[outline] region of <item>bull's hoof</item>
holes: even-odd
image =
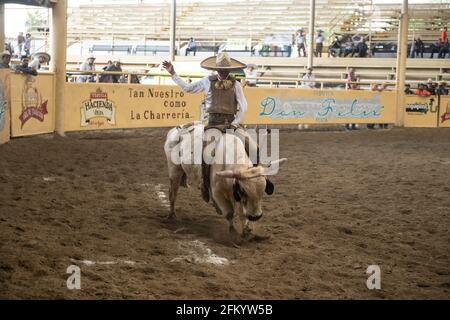
[[[238,247],[242,244],[243,240],[239,233],[236,231],[234,227],[230,227],[229,231],[230,237],[231,243],[232,241],[233,246]]]

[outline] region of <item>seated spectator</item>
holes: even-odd
[[[362,39],[361,42],[358,43],[354,52],[352,52],[352,56],[353,58],[355,52],[356,53],[358,54],[358,57],[365,57],[367,56],[368,48],[367,43],[366,45],[365,39]]]
[[[28,56],[22,56],[21,61],[21,63],[15,67],[15,71],[18,73],[30,74],[31,75],[36,76],[38,75],[37,71],[29,66],[29,61]]]
[[[9,69],[10,67],[11,56],[10,52],[6,51],[4,51],[1,56],[0,65],[0,69]]]
[[[430,96],[431,94],[431,92],[427,90],[425,85],[423,83],[419,83],[418,86],[418,87],[415,92],[416,95],[423,96]]]
[[[189,41],[186,49],[185,56],[187,56],[189,52],[193,52],[194,57],[196,54],[197,47],[196,43],[192,37],[191,37]]]
[[[433,59],[434,55],[434,53],[439,53],[442,47],[442,44],[440,40],[439,40],[436,42],[431,44],[430,47],[431,52],[430,59]]]
[[[315,81],[315,77],[312,73],[313,69],[312,68],[308,68],[307,71],[302,78],[302,80],[305,80],[309,82],[302,82],[301,87],[305,88],[309,88],[313,89],[315,88],[315,84],[314,79]]]
[[[29,67],[37,71],[41,69],[42,64],[47,63],[49,63],[50,59],[50,55],[44,52],[40,52],[33,55],[33,60],[29,65]]]
[[[95,59],[94,55],[90,55],[82,65],[81,64],[80,70],[83,71],[95,71],[95,64],[94,64],[96,57]],[[88,74],[90,75],[82,75],[78,77],[77,82],[95,82],[95,76],[92,74]]]
[[[349,55],[353,54],[355,49],[354,46],[353,42],[351,38],[350,38],[344,43],[343,52],[343,57],[347,57]]]
[[[429,78],[426,84],[425,83],[426,89],[432,94],[430,95],[434,95],[435,94],[435,90],[437,86],[436,83],[435,84],[431,78]]]
[[[328,52],[328,57],[332,56],[333,57],[340,56],[341,47],[341,43],[338,37],[335,37],[334,41],[333,41],[329,47]]]
[[[110,59],[107,63],[108,64],[101,69],[104,71],[106,71],[107,68],[113,65],[113,63]]]
[[[439,95],[447,95],[449,94],[449,90],[445,87],[447,86],[446,82],[442,81],[440,81],[438,86],[436,90],[436,94]]]
[[[258,75],[256,70],[255,69],[256,66],[253,64],[249,64],[246,69],[244,69],[245,76],[246,78],[244,82],[244,86],[255,87],[256,85],[257,80],[255,79],[246,79],[249,78],[256,78]]]
[[[446,54],[449,54],[449,58],[450,56],[450,45],[448,37],[444,42],[441,42],[441,47],[438,54],[438,58],[445,58]]]
[[[413,94],[414,94],[414,92],[411,88],[411,85],[409,84],[405,84],[405,86],[404,93],[408,95]]]
[[[121,75],[102,75],[99,80],[99,82],[114,83],[119,83],[120,81]],[[120,60],[115,60],[112,65],[105,67],[107,68],[103,71],[114,72],[122,72],[121,64]]]

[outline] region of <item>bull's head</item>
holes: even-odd
[[[215,173],[220,177],[236,179],[233,185],[233,193],[235,201],[240,202],[242,206],[244,215],[251,221],[257,221],[262,217],[263,213],[262,214],[261,200],[264,192],[269,195],[273,194],[274,190],[274,185],[265,176],[273,175],[277,172],[278,166],[284,163],[287,159],[283,158],[272,162],[266,165],[258,165],[257,167],[235,170],[226,170]]]

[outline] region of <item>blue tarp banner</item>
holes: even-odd
[[[51,4],[50,0],[6,0],[5,3],[11,3],[27,5],[32,6],[37,6],[50,7],[51,5]]]

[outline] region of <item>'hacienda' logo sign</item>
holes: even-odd
[[[90,94],[90,99],[83,102],[81,109],[81,126],[87,126],[90,124],[90,120],[94,118],[105,118],[110,125],[115,125],[116,107],[113,101],[108,100],[108,95],[106,92],[102,92],[101,89],[97,89],[97,91]]]
[[[48,99],[43,102],[42,96],[36,87],[34,78],[31,76],[27,76],[25,82],[22,94],[22,112],[19,118],[21,122],[21,129],[24,125],[29,119],[33,118],[41,122],[43,122],[46,114],[48,113],[47,109]]]

